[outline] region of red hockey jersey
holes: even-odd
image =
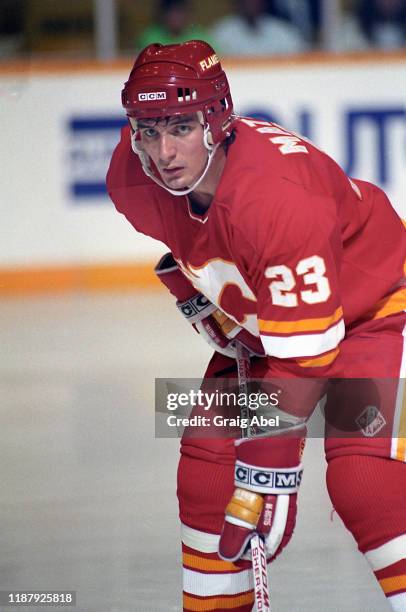
[[[235,139],[228,149],[225,167],[211,205],[204,215],[193,214],[187,196],[173,196],[144,175],[137,155],[131,151],[129,129],[123,128],[122,138],[113,155],[107,178],[108,191],[118,211],[124,214],[135,229],[165,243],[193,285],[230,317],[256,336],[260,335],[267,354],[279,358],[313,358],[334,351],[344,337],[346,327],[368,317],[397,312],[406,307],[405,289],[400,289],[404,272],[406,237],[403,225],[383,191],[374,185],[360,180],[350,180],[333,160],[307,140],[272,123],[242,118],[235,122]]]

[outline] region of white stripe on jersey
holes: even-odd
[[[261,340],[268,355],[280,358],[309,357],[316,356],[336,348],[345,335],[345,328],[344,321],[340,320],[337,324],[331,327],[323,333],[313,334],[294,335],[285,337],[266,335],[261,335]]]

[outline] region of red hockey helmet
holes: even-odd
[[[189,113],[200,112],[202,123],[208,128],[207,139],[209,144],[218,144],[229,135],[232,118],[233,106],[226,74],[221,67],[220,60],[211,46],[205,42],[198,40],[192,40],[180,44],[164,45],[158,43],[149,45],[139,54],[122,92],[122,103],[133,126],[137,123],[130,119],[153,118]]]

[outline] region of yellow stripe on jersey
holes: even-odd
[[[297,359],[298,365],[302,367],[321,367],[329,365],[334,361],[340,352],[339,348],[335,349],[321,356],[316,357],[308,359],[300,359],[302,358]]]
[[[406,438],[398,438],[396,441],[396,454],[394,458],[399,461],[401,461],[406,462]]]
[[[339,307],[331,316],[327,317],[307,319],[288,321],[281,321],[258,319],[258,326],[260,331],[262,332],[278,334],[293,334],[301,332],[307,332],[322,331],[327,329],[332,325],[340,320],[343,316],[342,307]]]
[[[406,288],[401,288],[389,296],[386,297],[379,301],[374,308],[367,316],[370,315],[372,319],[378,319],[394,314],[401,312],[406,309]]]
[[[230,610],[247,605],[254,604],[254,595],[252,590],[250,592],[234,596],[225,596],[211,597],[204,599],[196,598],[185,593],[183,597],[183,606],[185,610],[196,612],[207,612],[215,610]]]

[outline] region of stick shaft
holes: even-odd
[[[236,341],[237,363],[239,390],[239,394],[246,396],[246,403],[240,407],[240,415],[241,419],[246,419],[247,424],[250,420],[250,416],[248,400],[249,389],[248,388],[248,384],[250,376],[250,359],[248,350],[240,343]],[[253,432],[251,426],[248,423],[248,427],[242,429],[242,437],[252,437]]]
[[[266,553],[263,539],[256,533],[252,538],[250,542],[252,559],[252,566],[254,582],[255,605],[254,608],[257,612],[271,612],[268,582]],[[250,360],[248,350],[238,342],[236,344],[239,393],[245,395],[247,399],[244,406],[241,407],[241,418],[246,418],[248,423],[250,419],[249,411],[248,396],[249,390],[248,386],[250,375]],[[242,437],[251,437],[254,433],[249,423],[248,426],[242,430]]]

